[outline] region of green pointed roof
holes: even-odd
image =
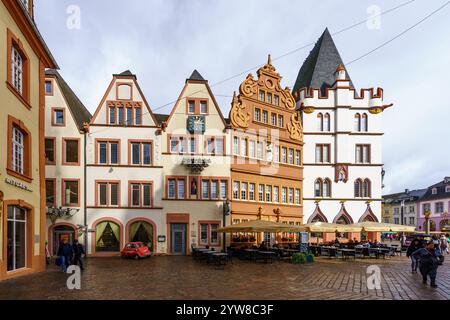
[[[319,89],[323,92],[325,88],[330,88],[333,84],[335,80],[334,74],[338,66],[341,65],[345,66],[327,27],[304,62],[298,74],[293,90],[294,93],[304,87]],[[351,88],[353,84],[347,70],[347,77],[350,81]]]

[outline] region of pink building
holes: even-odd
[[[424,195],[420,200],[417,221],[417,231],[427,231],[426,224],[425,214],[430,211],[430,231],[435,231],[450,232],[450,218],[449,214],[450,210],[450,177],[445,177],[442,181],[429,187]]]

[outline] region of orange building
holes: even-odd
[[[295,109],[295,100],[288,88],[283,89],[280,83],[282,78],[276,71],[269,56],[268,63],[257,71],[258,78],[254,79],[250,73],[241,85],[238,96],[234,95],[232,106],[229,117],[232,129],[232,154],[231,175],[232,185],[231,220],[233,224],[251,220],[260,219],[298,225],[302,224],[302,179],[303,163],[302,159],[303,137],[303,132],[299,113]],[[247,235],[234,235],[231,239],[233,243],[260,240]],[[291,241],[294,235],[278,235],[278,241],[282,242]],[[264,240],[269,241],[270,235],[265,235]]]

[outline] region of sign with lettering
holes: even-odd
[[[189,116],[187,120],[187,129],[189,133],[194,134],[202,134],[205,132],[206,126],[205,120],[205,116]]]
[[[5,178],[5,183],[6,183],[13,186],[29,192],[30,192],[34,191],[31,189],[25,184],[21,182],[17,181],[14,180],[9,178]]]
[[[158,239],[158,242],[166,242],[166,236],[164,235],[159,235],[157,239]]]

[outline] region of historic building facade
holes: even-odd
[[[45,143],[46,177],[47,234],[48,248],[51,254],[55,255],[61,241],[65,239],[71,243],[80,236],[80,242],[85,243],[82,234],[86,231],[84,227],[86,223],[85,218],[85,133],[92,116],[59,73],[55,70],[49,68],[46,72],[45,85]]]
[[[0,127],[2,131],[0,135],[0,157],[1,163],[0,172],[0,280],[45,270],[45,170],[44,147],[44,90],[45,68],[57,68],[57,65],[38,31],[33,18],[33,1],[3,0],[0,4],[0,68],[1,80],[0,93],[2,104],[0,115]]]
[[[234,96],[229,118],[232,129],[231,140],[232,157],[231,170],[231,214],[232,224],[257,219],[275,221],[290,224],[301,224],[303,216],[303,191],[302,187],[303,173],[303,133],[300,116],[296,111],[295,101],[289,89],[281,87],[281,78],[272,64],[269,56],[269,62],[257,71],[257,80],[250,73],[240,87],[239,94]],[[273,241],[268,234],[264,236],[266,241]],[[237,237],[233,242],[242,242]],[[276,239],[281,242],[290,239]]]
[[[322,221],[348,224],[366,220],[381,221],[382,159],[381,149],[383,132],[382,123],[382,112],[390,106],[383,103],[383,89],[363,89],[359,92],[356,91],[328,30],[326,29],[300,69],[293,93],[297,101],[297,107],[302,116],[304,135],[304,222]],[[359,237],[359,234],[344,234],[345,238]]]
[[[417,218],[417,230],[422,231],[427,231],[427,223],[429,226],[429,231],[445,232],[450,233],[450,177],[445,177],[443,180],[427,188],[425,193],[419,201],[419,208]]]
[[[161,150],[162,144],[160,127],[137,81],[137,77],[128,70],[114,76],[90,123],[86,151],[87,158],[86,199],[88,234],[88,254],[95,256],[117,255],[127,241],[140,241],[148,245],[154,253],[166,252],[165,242],[157,242],[158,234],[165,234],[165,226],[162,216],[162,199],[163,191]]]
[[[223,207],[230,194],[230,150],[229,146],[230,134],[225,120],[210,88],[207,81],[195,70],[187,80],[181,93],[168,117],[159,115],[162,121],[162,132],[161,148],[164,177],[161,191],[163,198],[163,229],[160,234],[166,235],[166,246],[164,251],[168,254],[188,254],[192,246],[207,246],[219,249],[223,246],[223,237],[216,230],[223,225]]]
[[[384,213],[383,215],[384,219],[382,222],[388,223],[399,224],[416,227],[417,223],[417,217],[420,209],[419,202],[420,198],[426,193],[427,189],[411,190],[406,189],[405,192],[392,194],[383,196],[383,205]]]

